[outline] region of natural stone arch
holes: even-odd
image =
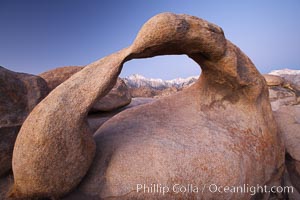
[[[74,189],[81,180],[85,176],[77,191],[84,196],[93,196],[97,198],[113,197],[132,198],[152,198],[144,194],[133,192],[132,184],[139,180],[148,183],[155,181],[170,184],[180,181],[184,184],[193,179],[197,185],[210,180],[223,185],[260,184],[271,184],[282,172],[284,149],[277,136],[277,131],[268,100],[267,88],[264,80],[248,57],[224,37],[222,29],[204,20],[192,16],[164,13],[151,18],[142,28],[132,46],[104,58],[89,65],[51,92],[33,111],[23,125],[16,142],[13,158],[13,169],[15,181],[11,196],[28,197],[55,197],[62,196]],[[169,54],[186,54],[202,66],[202,74],[197,83],[183,92],[131,110],[125,111],[105,123],[98,131],[95,137],[97,144],[96,156],[89,172],[85,175],[91,164],[95,153],[95,146],[86,123],[87,112],[96,100],[102,97],[113,87],[124,62],[136,58],[143,58]],[[207,191],[200,196],[206,199],[213,198],[230,199],[228,198],[245,199],[251,197],[249,193],[231,194],[233,193],[212,194]],[[174,197],[194,197],[198,194],[181,194]],[[146,167],[149,160],[154,160],[151,170]],[[192,154],[188,157],[184,157],[183,150]],[[130,176],[130,169],[136,172],[135,176]],[[153,153],[165,154],[163,156],[154,156]],[[138,151],[151,154],[146,155],[137,153]],[[172,157],[175,151],[178,157]],[[175,194],[169,194],[171,198]]]

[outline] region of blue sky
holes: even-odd
[[[250,1],[232,0],[155,0],[149,1],[141,0],[5,0],[0,0],[0,65],[12,70],[36,74],[61,66],[78,65],[85,65],[130,45],[133,41],[140,27],[150,18],[156,14],[163,12],[185,13],[205,19],[222,27],[226,37],[242,49],[253,61],[260,72],[266,73],[274,69],[287,68],[300,69],[300,1],[296,0],[254,0]],[[121,76],[126,76],[136,73],[149,77],[168,79],[196,75],[200,73],[199,67],[190,59],[184,56],[163,56],[147,59],[133,60],[125,64]]]

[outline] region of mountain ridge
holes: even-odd
[[[146,87],[154,89],[161,90],[166,89],[172,87],[180,88],[188,86],[192,84],[197,80],[199,76],[192,76],[185,78],[178,78],[169,80],[165,80],[152,78],[147,78],[141,75],[137,74],[134,74],[124,78],[123,79],[127,86],[131,88]]]
[[[174,87],[178,89],[192,85],[199,77],[200,76],[192,76],[185,78],[178,78],[167,80],[165,80],[157,78],[147,78],[142,75],[138,74],[134,74],[123,78],[123,79],[128,87],[131,88],[136,88],[145,87],[158,90],[163,90],[172,87]],[[293,82],[300,83],[300,70],[294,70],[285,68],[285,69],[278,70],[274,70],[268,73],[268,74],[280,76],[284,78]]]

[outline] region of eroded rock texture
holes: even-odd
[[[23,73],[19,73],[8,70],[0,66],[0,164],[0,176],[8,172],[11,168],[13,147],[14,147],[15,140],[21,125],[27,116],[34,107],[37,104],[47,95],[48,91],[47,85],[43,79],[39,77],[32,75]]]
[[[116,83],[112,90],[105,96],[93,105],[92,111],[112,111],[130,104],[131,100],[131,95],[129,90],[124,82],[121,78],[118,78]]]
[[[74,188],[80,181],[86,173],[93,159],[95,151],[95,143],[90,129],[87,123],[86,118],[89,110],[96,101],[106,95],[115,84],[120,71],[120,67],[124,61],[125,55],[128,55],[128,49],[123,50],[90,64],[78,73],[72,76],[65,82],[54,90],[39,104],[35,108],[30,114],[24,123],[20,131],[16,141],[13,156],[14,187],[10,193],[10,197],[56,197],[64,195]]]
[[[97,102],[96,102],[91,110],[94,112],[101,111],[112,111],[127,105],[131,102],[131,97],[130,92],[122,79],[118,78],[116,85],[113,88],[106,96],[102,98]],[[66,67],[60,67],[43,73],[38,76],[40,76],[44,79],[45,79],[51,91],[64,82],[70,78],[70,77],[78,72],[83,69],[83,67],[77,66],[68,66]]]
[[[300,105],[290,105],[288,106],[282,106],[281,108],[274,112],[274,115],[279,127],[282,139],[285,145],[287,154],[286,158],[286,162],[287,172],[289,176],[291,184],[294,186],[298,194],[300,191],[300,135]]]
[[[251,199],[250,193],[212,193],[206,190],[202,193],[169,193],[165,195],[140,192],[136,192],[137,184],[151,184],[156,183],[171,186],[177,183],[184,185],[193,184],[200,187],[206,184],[216,184],[221,186],[258,185],[276,185],[283,171],[284,159],[284,148],[279,139],[269,103],[266,82],[246,55],[237,47],[225,38],[221,28],[204,20],[192,16],[164,13],[151,18],[140,30],[132,46],[89,65],[77,73],[55,90],[34,109],[22,127],[15,146],[13,160],[13,169],[15,181],[12,195],[23,196],[61,196],[66,194],[77,186],[81,182],[77,189],[66,198],[99,199],[103,198],[128,199],[137,198],[142,199],[198,198],[209,199]],[[171,54],[186,54],[201,66],[203,72],[196,84],[174,95],[159,99],[152,103],[129,109],[113,117],[102,125],[94,137],[97,147],[95,152],[93,142],[86,124],[87,112],[95,102],[106,94],[114,85],[125,61],[136,58],[144,58]]]
[[[50,90],[51,91],[68,79],[73,75],[83,69],[83,67],[81,66],[68,66],[64,67],[59,67],[52,70],[47,71],[40,74],[38,75],[41,77],[46,81],[48,86]]]
[[[124,110],[129,109],[145,104],[150,103],[155,101],[155,99],[153,98],[133,98],[129,105],[119,108],[109,112],[105,112],[91,113],[88,115],[88,123],[92,131],[92,133],[95,133],[100,126],[108,120],[117,114],[124,111]]]
[[[279,86],[283,84],[284,83],[284,79],[279,76],[267,74],[264,74],[263,76],[265,79],[268,86]]]

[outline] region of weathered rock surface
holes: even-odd
[[[275,75],[279,76],[283,78],[287,81],[293,84],[294,85],[300,86],[300,70],[283,69],[281,70],[275,70],[269,73],[272,75]]]
[[[296,105],[292,106],[283,106],[278,110],[274,112],[274,115],[280,130],[281,137],[284,142],[287,153],[286,165],[289,176],[290,181],[295,188],[296,188],[298,193],[300,192],[300,130],[300,105]]]
[[[292,105],[297,104],[297,97],[294,91],[290,90],[290,89],[278,86],[271,86],[273,87],[269,87],[269,98],[273,112],[279,109],[283,106]]]
[[[113,88],[109,93],[93,105],[92,111],[111,111],[120,108],[129,104],[130,104],[131,100],[131,95],[126,85],[122,79],[118,78],[116,85]]]
[[[42,78],[32,75],[23,73],[19,73],[8,70],[0,66],[0,164],[0,177],[11,169],[11,163],[13,147],[15,142],[15,139],[22,124],[25,119],[30,112],[35,106],[38,103],[48,94],[48,90],[46,82]]]
[[[97,145],[96,156],[91,168],[76,191],[67,198],[77,197],[98,199],[109,197],[127,199],[138,198],[143,199],[180,198],[227,199],[251,199],[250,193],[223,193],[213,194],[208,191],[200,194],[190,193],[181,193],[177,194],[170,192],[164,196],[158,194],[137,192],[137,183],[149,185],[155,183],[171,186],[177,182],[183,185],[192,184],[200,186],[204,184],[213,183],[220,185],[241,185],[246,183],[250,185],[269,185],[278,184],[278,180],[283,172],[284,160],[284,148],[278,137],[276,125],[272,113],[267,93],[267,86],[264,79],[258,72],[248,57],[243,54],[238,48],[225,39],[222,29],[208,22],[191,16],[166,13],[158,15],[148,21],[140,31],[134,43],[130,48],[132,52],[130,58],[142,58],[168,54],[186,54],[197,62],[202,68],[202,74],[196,84],[174,95],[159,99],[152,103],[124,111],[104,123],[96,133],[95,138]]]
[[[170,88],[165,89],[161,91],[158,95],[155,96],[155,98],[159,98],[169,96],[176,93],[176,92],[180,91],[179,89],[174,87],[170,87]]]
[[[150,98],[133,98],[130,104],[125,107],[124,106],[124,110],[135,107],[146,104],[154,102],[156,99]]]
[[[93,159],[95,151],[95,144],[86,117],[92,105],[109,92],[115,84],[122,65],[124,61],[129,54],[129,49],[125,49],[121,51],[99,60],[87,66],[82,70],[72,76],[66,81],[50,93],[30,114],[21,128],[14,147],[13,160],[14,186],[10,194],[11,197],[20,197],[24,198],[37,197],[59,197],[71,191],[80,181],[86,173]]]
[[[264,74],[263,77],[264,77],[266,81],[268,86],[278,86],[283,84],[284,82],[283,78],[282,78],[279,76],[267,74]]]
[[[152,97],[157,98],[168,96],[177,92],[181,90],[183,88],[179,89],[175,87],[172,87],[160,90],[155,89],[147,87],[140,87],[138,88],[129,88],[129,90],[131,94],[132,97],[144,98],[148,98]]]
[[[97,102],[95,104],[91,110],[94,112],[101,111],[111,111],[118,108],[125,106],[129,104],[131,100],[131,96],[129,91],[126,85],[123,80],[119,78],[115,86],[114,87],[107,95]],[[77,66],[69,66],[65,67],[60,67],[43,73],[38,76],[40,76],[47,81],[48,86],[51,90],[51,91],[64,82],[70,78],[70,77],[78,72],[83,69],[83,67]]]
[[[92,133],[95,133],[100,126],[105,122],[117,114],[124,111],[124,110],[128,109],[145,104],[150,103],[155,101],[155,99],[153,98],[133,98],[130,104],[124,107],[108,112],[100,112],[93,114],[89,114],[88,117],[88,123],[92,131]]]
[[[275,70],[270,73],[270,74],[279,76],[284,79],[283,87],[290,91],[294,93],[296,98],[295,102],[292,104],[299,104],[300,102],[300,70],[296,70],[285,69],[281,70]]]
[[[204,20],[192,16],[163,13],[152,18],[142,27],[132,46],[89,65],[51,92],[32,112],[23,125],[16,141],[13,158],[13,169],[15,181],[13,194],[21,196],[62,196],[73,190],[83,177],[81,184],[68,198],[78,197],[100,199],[109,197],[118,199],[189,198],[218,199],[251,199],[250,193],[212,193],[207,190],[202,193],[177,193],[171,192],[162,197],[159,194],[136,192],[138,183],[149,185],[155,183],[171,186],[175,183],[201,185],[211,183],[222,185],[240,185],[244,184],[255,185],[269,185],[277,184],[283,171],[284,161],[284,148],[280,141],[268,98],[266,82],[246,55],[238,48],[226,39],[221,28]],[[174,95],[159,99],[155,102],[127,110],[113,117],[102,125],[94,137],[97,144],[96,155],[88,174],[84,177],[92,161],[94,149],[86,123],[87,112],[97,100],[107,94],[116,82],[124,62],[136,58],[144,58],[170,54],[186,54],[201,66],[203,71],[196,84]]]
[[[83,69],[83,67],[81,66],[67,66],[65,67],[59,67],[52,70],[47,71],[40,74],[38,75],[41,77],[46,81],[50,90],[51,91],[57,87],[59,85],[68,79],[73,75]]]
[[[293,106],[284,106],[282,107],[278,110],[274,112],[274,116],[276,120],[280,130],[281,134],[281,136],[285,144],[287,151],[291,156],[293,158],[299,161],[300,161],[300,105],[295,105]]]

